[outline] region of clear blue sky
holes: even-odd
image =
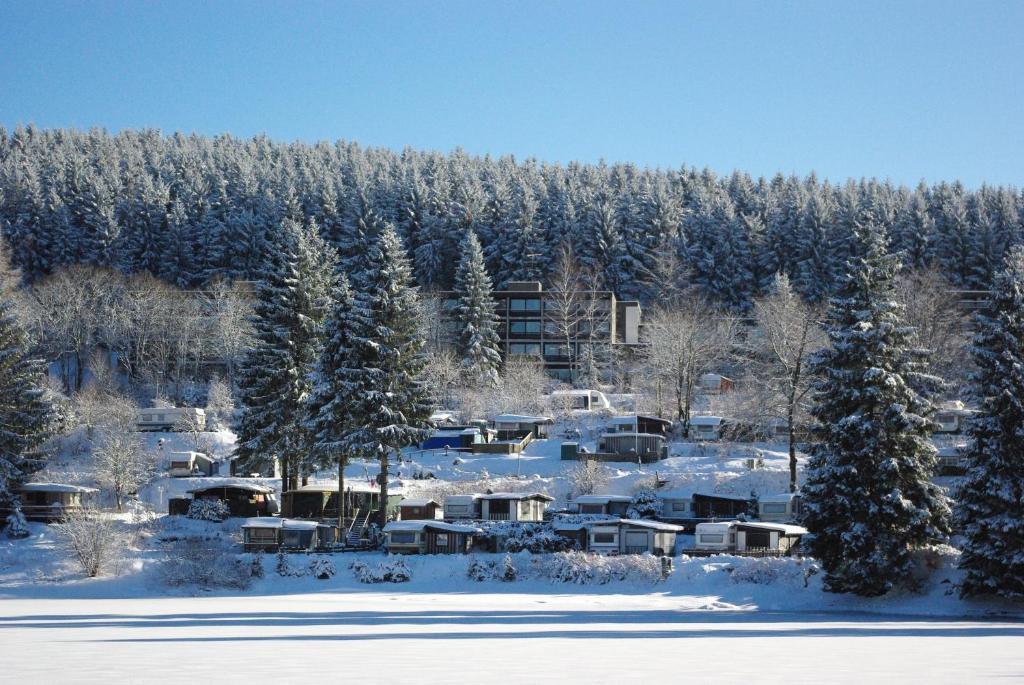
[[[630,161],[650,166],[706,165],[722,173],[738,168],[756,174],[816,172],[831,179],[872,175],[902,183],[959,178],[972,187],[983,182],[1024,185],[1024,2],[958,1],[655,2],[432,0],[409,2],[131,2],[6,0],[0,4],[0,125],[31,123],[44,127],[156,128],[247,136],[261,132],[280,140],[348,139],[375,146],[424,148],[535,157],[550,161]]]

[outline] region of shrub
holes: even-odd
[[[310,560],[309,567],[310,574],[316,578],[322,580],[328,580],[336,574],[336,569],[332,560],[325,557],[318,557]]]
[[[263,561],[263,552],[258,552],[254,554],[251,563],[251,576],[255,578],[265,578],[265,573]]]
[[[640,490],[634,495],[627,513],[628,518],[635,519],[652,519],[657,517],[659,513],[659,499],[656,493],[652,490],[644,488]]]
[[[7,537],[14,539],[20,539],[27,538],[30,534],[30,532],[27,521],[20,507],[16,505],[6,519],[6,524],[4,531]]]
[[[563,552],[539,557],[533,560],[533,569],[539,576],[555,582],[582,584],[605,584],[613,581],[634,580],[654,584],[662,579],[662,565],[659,558],[649,555],[604,556],[579,552]]]
[[[505,582],[511,582],[516,580],[518,576],[518,572],[513,563],[511,556],[507,555],[503,558],[502,567],[501,580]]]
[[[58,535],[89,578],[99,576],[123,551],[127,543],[115,521],[92,510],[84,508],[70,513],[61,523],[55,526]]]
[[[197,499],[192,501],[187,512],[186,516],[193,519],[220,522],[229,517],[230,514],[228,506],[224,501],[215,499]]]
[[[394,583],[407,582],[411,579],[411,571],[402,559],[400,559],[371,566],[361,561],[354,561],[350,567],[356,579],[360,582],[370,584],[388,582]]]
[[[277,558],[275,570],[276,570],[277,574],[283,577],[299,577],[305,575],[305,569],[290,566],[288,555],[282,551],[277,552]]]
[[[549,523],[528,523],[524,524],[506,524],[500,527],[492,528],[494,532],[503,537],[503,545],[505,550],[514,553],[525,551],[537,553],[559,552],[572,550],[577,546],[574,541],[555,533],[553,526]]]
[[[475,557],[472,557],[467,567],[467,577],[471,580],[482,582],[494,577],[494,561],[483,561]]]
[[[169,551],[160,569],[163,582],[169,587],[193,586],[204,588],[214,588],[223,587],[239,589],[248,588],[254,575],[254,563],[247,564],[230,550],[229,546],[199,537],[189,537],[177,541]]]

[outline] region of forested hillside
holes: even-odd
[[[871,179],[835,185],[814,177],[753,178],[739,171],[726,176],[690,167],[655,171],[628,165],[548,164],[533,160],[363,148],[354,143],[281,144],[267,139],[171,135],[149,130],[109,134],[103,131],[41,130],[32,127],[0,132],[0,222],[26,281],[31,282],[71,264],[110,266],[127,273],[149,272],[182,288],[198,287],[216,278],[252,279],[286,218],[316,223],[324,238],[337,247],[344,264],[361,259],[367,239],[385,220],[395,225],[412,258],[417,282],[428,290],[450,288],[466,228],[472,228],[483,246],[487,267],[497,287],[512,280],[546,280],[561,243],[568,241],[601,286],[647,302],[694,284],[727,309],[743,313],[781,271],[807,301],[821,301],[836,286],[842,266],[856,249],[851,227],[871,217],[887,230],[891,247],[909,268],[937,267],[955,287],[987,288],[1010,246],[1021,243],[1024,200],[1017,189],[984,187],[970,192],[956,181],[910,189]]]

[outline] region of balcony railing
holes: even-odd
[[[504,513],[489,513],[486,520],[497,521],[505,521],[510,520],[510,514],[506,512]]]

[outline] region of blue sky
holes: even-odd
[[[960,1],[654,2],[482,1],[352,2],[55,2],[10,0],[0,3],[0,124],[8,127],[31,122],[44,127],[156,128],[201,133],[266,134],[278,140],[349,139],[372,145],[531,156],[548,161],[630,161],[649,166],[704,165],[723,173],[739,168],[758,175],[811,172],[833,179],[868,175],[904,183],[959,178],[967,184],[1024,184],[1024,2]]]

